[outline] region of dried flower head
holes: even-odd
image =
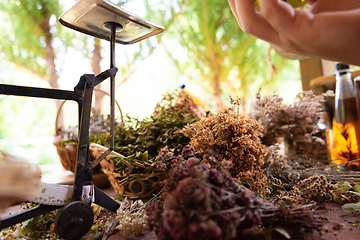
[[[136,235],[141,234],[146,230],[147,216],[145,213],[145,206],[143,202],[139,200],[132,203],[130,201],[127,197],[121,203],[119,208],[117,211],[116,219],[118,223],[116,229],[120,231],[124,236],[128,236],[132,234]]]
[[[160,102],[156,104],[155,109],[153,115],[156,115],[160,113],[165,110],[167,111],[172,110],[179,110],[179,109],[185,112],[186,113],[196,115],[200,118],[204,117],[205,113],[204,109],[196,104],[189,94],[187,92],[178,90],[179,91],[175,91],[172,93],[165,94],[164,93],[163,98]]]
[[[266,177],[263,173],[262,167],[264,163],[263,154],[264,156],[263,146],[260,139],[261,127],[257,121],[249,118],[240,112],[241,98],[230,98],[233,107],[229,107],[221,109],[214,115],[206,117],[196,122],[186,126],[181,131],[186,136],[190,138],[190,145],[194,146],[197,154],[204,155],[209,149],[214,151],[217,155],[218,162],[227,161],[232,161],[232,166],[229,170],[232,175],[240,180],[251,189],[259,193],[264,191],[264,187],[267,183]],[[226,162],[225,167],[231,166]]]
[[[303,136],[307,133],[313,134],[318,131],[318,122],[324,115],[321,103],[325,101],[325,97],[332,96],[333,92],[329,91],[320,95],[316,95],[311,91],[304,91],[296,95],[294,103],[289,105],[282,104],[283,99],[275,93],[269,96],[258,96],[258,97],[255,109],[249,109],[247,113],[249,117],[258,121],[263,128],[264,138],[267,139],[276,139],[280,137],[285,137],[290,139],[294,139],[297,137]]]
[[[231,170],[231,173],[236,176],[239,172],[243,172],[251,170],[256,166],[260,166],[263,165],[263,156],[262,145],[259,137],[261,129],[260,125],[255,121],[229,107],[222,109],[215,115],[207,117],[196,122],[186,126],[181,132],[191,139],[190,145],[194,146],[197,153],[204,154],[207,149],[212,149],[218,153],[220,161],[225,160],[229,160],[233,162],[234,166]],[[235,99],[235,100],[231,98],[231,101],[237,110],[242,102],[239,98]]]
[[[179,239],[183,239],[194,240],[205,239],[209,240],[214,239],[233,239],[244,230],[256,226],[263,226],[268,227],[281,225],[281,226],[299,229],[302,227],[308,227],[313,228],[318,226],[316,220],[311,216],[311,212],[293,211],[291,208],[279,206],[261,198],[245,187],[228,173],[212,168],[209,164],[201,163],[200,159],[192,157],[185,161],[185,156],[178,156],[174,159],[169,175],[165,182],[163,190],[164,196],[164,201],[160,201],[150,204],[146,211],[148,215],[148,224],[149,230],[154,230],[158,240]]]
[[[300,153],[312,156],[314,145],[325,145],[324,140],[315,135],[320,131],[319,122],[325,117],[321,103],[325,101],[325,97],[334,95],[332,91],[329,91],[320,95],[316,95],[311,91],[304,91],[296,95],[294,103],[289,105],[282,104],[283,99],[279,97],[276,92],[269,96],[258,96],[256,104],[250,109],[248,109],[247,113],[249,117],[258,121],[263,128],[262,131],[263,134],[262,141],[265,145],[273,145],[279,141],[279,138],[284,138],[286,143],[293,152],[293,156]]]
[[[283,192],[276,198],[283,201],[289,201],[293,203],[298,203],[300,202],[305,203],[309,203],[313,201],[318,202],[316,203],[328,202],[332,201],[335,192],[333,191],[337,189],[337,186],[333,184],[329,183],[324,175],[314,175],[301,181],[297,183],[291,191]]]

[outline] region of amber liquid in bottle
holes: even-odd
[[[338,101],[338,105],[335,111],[332,130],[333,130],[333,138],[331,154],[332,163],[335,164],[345,163],[352,160],[359,158],[359,152],[360,130],[360,126],[356,100],[355,96],[350,98],[340,99]],[[343,167],[348,167],[352,166],[355,167],[360,166],[360,162],[354,162],[354,163],[343,165]]]

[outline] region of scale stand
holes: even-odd
[[[128,44],[135,43],[165,31],[163,27],[147,21],[132,14],[105,0],[80,0],[68,11],[61,16],[59,22],[65,26],[92,36],[110,41],[110,68],[96,76],[92,74],[84,74],[72,91],[19,86],[0,84],[0,94],[77,101],[79,111],[79,138],[72,196],[71,201],[64,206],[55,206],[49,202],[45,204],[48,199],[42,199],[41,204],[16,214],[0,219],[0,230],[29,219],[62,207],[56,217],[55,224],[55,229],[61,238],[72,240],[79,239],[89,231],[93,223],[94,215],[90,203],[95,203],[115,213],[119,206],[117,202],[93,185],[93,170],[114,148],[115,102],[115,76],[118,70],[115,66],[115,43]],[[89,130],[92,96],[94,88],[98,84],[110,77],[110,148],[91,163],[89,159]],[[86,187],[91,189],[87,195],[83,192]],[[66,199],[57,199],[58,202]]]

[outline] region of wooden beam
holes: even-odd
[[[310,81],[315,78],[324,75],[323,72],[323,67],[321,59],[313,58],[307,58],[309,59],[299,60],[300,67],[300,71],[303,91],[309,90],[311,89],[310,85]]]

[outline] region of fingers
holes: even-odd
[[[339,61],[348,62],[356,65],[360,65],[359,54],[354,53],[354,46],[358,46],[358,34],[351,34],[358,31],[360,24],[360,6],[353,6],[360,3],[360,0],[341,0],[341,5],[330,5],[331,2],[339,2],[340,0],[309,0],[308,3],[312,5],[311,11],[299,9],[294,10],[289,4],[285,3],[281,0],[258,0],[262,12],[257,12],[252,0],[228,0],[232,11],[243,31],[269,43],[288,52],[317,57],[334,61]],[[319,8],[322,11],[314,11]],[[347,9],[353,9],[349,11],[343,11]],[[335,10],[338,12],[328,12]],[[359,52],[360,48],[355,51]]]
[[[264,17],[267,21],[270,26],[280,35],[282,40],[287,42],[289,44],[296,43],[299,39],[299,37],[306,36],[307,29],[311,24],[313,18],[313,14],[303,10],[299,9],[295,9],[289,4],[280,0],[258,0],[261,7],[262,13]]]
[[[247,33],[264,40],[270,42],[276,42],[279,38],[278,34],[265,18],[257,11],[255,6],[252,0],[229,0],[230,5],[232,10],[235,15],[236,12],[236,17],[242,30]]]
[[[290,26],[294,24],[293,23],[295,16],[295,11],[291,6],[291,5],[285,2],[277,0],[258,0],[259,4],[261,8],[261,11],[264,17],[272,27],[282,32]]]
[[[312,5],[318,0],[308,0],[307,4],[311,6]]]
[[[295,30],[298,31],[294,26],[294,22],[296,21],[296,16],[295,11],[290,4],[280,0],[258,0],[260,6],[262,10],[262,14],[269,24],[281,37],[284,40],[288,38],[288,36],[291,40]]]
[[[231,10],[239,25],[242,30],[242,26],[238,16],[237,11],[235,5],[235,0],[228,0]]]
[[[258,38],[268,42],[273,45],[278,46],[282,46],[286,49],[298,49],[301,45],[297,44],[300,38],[306,38],[307,27],[305,27],[311,23],[303,21],[304,14],[308,14],[308,11],[298,10],[294,10],[291,5],[281,0],[258,0],[262,12],[258,12],[252,0],[228,0],[232,11],[237,20],[239,25],[243,31]]]
[[[263,14],[266,12],[266,15],[271,16],[269,15],[273,16],[280,15],[280,16],[284,14],[289,15],[289,14],[292,15],[294,14],[294,8],[288,3],[282,0],[258,0],[260,6]]]

